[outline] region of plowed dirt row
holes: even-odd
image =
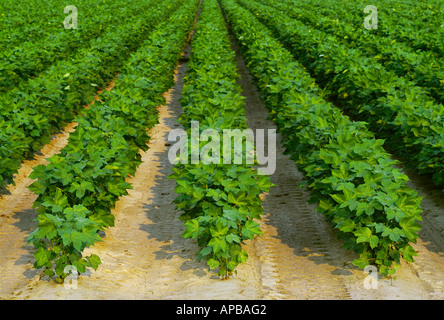
[[[172,167],[168,159],[168,132],[179,127],[177,120],[181,112],[180,99],[190,50],[188,46],[176,72],[176,85],[166,94],[167,104],[159,108],[160,122],[151,132],[150,149],[143,154],[143,162],[130,182],[133,186],[128,196],[122,197],[113,212],[116,218],[115,227],[109,229],[101,242],[88,249],[85,254],[94,253],[100,256],[103,263],[96,272],[88,272],[70,284],[77,289],[70,289],[42,278],[33,267],[32,247],[25,245],[25,238],[34,227],[36,214],[32,207],[35,197],[25,188],[32,182],[28,177],[31,168],[62,148],[72,127],[54,139],[35,160],[25,163],[17,177],[17,186],[0,199],[0,298],[5,299],[301,299],[444,299],[444,264],[443,237],[440,221],[444,213],[444,207],[437,197],[417,179],[411,182],[424,196],[425,219],[420,241],[414,247],[420,252],[415,263],[401,266],[396,281],[379,280],[375,289],[365,289],[366,274],[351,264],[355,256],[341,247],[341,243],[323,216],[315,211],[316,206],[307,204],[308,193],[296,187],[303,177],[294,164],[283,152],[278,140],[276,154],[277,168],[271,179],[276,186],[267,194],[262,195],[265,215],[262,224],[263,235],[244,244],[250,259],[238,267],[238,274],[227,280],[222,280],[208,270],[205,262],[194,260],[199,248],[195,242],[181,237],[184,228],[173,205],[175,182],[167,179]],[[261,101],[242,58],[238,53],[238,65],[247,106],[248,126],[253,129],[275,129],[274,124],[267,120],[267,111]],[[233,40],[233,49],[238,49]]]

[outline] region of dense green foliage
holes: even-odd
[[[394,72],[398,75],[412,81],[418,86],[429,92],[437,101],[444,102],[444,81],[440,81],[444,78],[443,52],[439,53],[427,50],[417,50],[411,44],[400,41],[393,36],[381,35],[381,31],[386,23],[385,14],[381,12],[382,8],[378,11],[382,26],[378,23],[378,29],[367,30],[362,26],[363,11],[364,7],[344,10],[339,9],[336,2],[329,2],[320,7],[324,10],[313,11],[299,2],[295,4],[292,0],[276,1],[261,0],[262,3],[271,5],[283,13],[316,29],[335,36],[335,41],[344,44],[350,48],[357,48],[368,57],[374,59],[379,64],[383,65],[386,69]],[[418,17],[414,17],[413,22],[418,21]],[[424,22],[419,29],[424,30]],[[435,26],[434,32],[440,27]],[[388,19],[393,21],[393,16]],[[359,19],[357,24],[355,18]],[[393,8],[394,3],[390,6]]]
[[[0,96],[0,187],[13,182],[13,174],[17,172],[21,162],[35,152],[44,144],[49,142],[51,135],[61,129],[79,113],[83,110],[83,106],[90,103],[99,88],[103,88],[107,82],[111,81],[129,55],[136,49],[154,27],[172,13],[182,1],[166,0],[154,10],[149,12],[145,15],[138,15],[136,19],[131,21],[126,21],[116,28],[108,30],[103,36],[91,41],[90,46],[79,51],[72,57],[53,64],[43,73],[36,78],[29,79],[25,85],[15,87]]]
[[[394,167],[395,161],[391,159],[382,147],[384,141],[375,139],[372,133],[367,130],[365,123],[351,121],[336,108],[322,98],[322,92],[300,64],[296,62],[292,56],[253,15],[231,0],[221,0],[222,4],[234,33],[242,47],[243,53],[265,101],[270,109],[270,113],[284,137],[286,152],[290,154],[306,177],[305,184],[312,193],[312,201],[319,203],[318,210],[324,213],[339,232],[339,236],[344,239],[346,248],[353,249],[361,256],[353,262],[362,269],[371,264],[376,264],[382,275],[393,275],[399,265],[401,256],[408,261],[413,261],[413,257],[416,253],[409,243],[416,241],[420,227],[416,221],[421,221],[420,199],[415,191],[406,186],[407,177]]]
[[[198,255],[199,259],[207,258],[209,269],[217,269],[220,276],[226,277],[232,274],[239,263],[245,262],[248,257],[247,252],[243,250],[241,245],[244,241],[262,233],[255,219],[260,219],[263,211],[259,195],[269,190],[271,184],[267,176],[259,176],[254,166],[246,163],[246,141],[243,141],[242,164],[224,164],[223,159],[217,157],[216,163],[205,164],[201,161],[197,164],[184,164],[178,163],[170,177],[177,181],[176,191],[179,195],[175,201],[178,209],[183,211],[181,218],[185,223],[186,228],[183,237],[196,239],[202,248]],[[199,121],[199,135],[206,129],[213,129],[222,136],[223,129],[246,129],[245,108],[240,86],[237,82],[238,76],[234,51],[230,48],[230,41],[223,17],[216,0],[205,0],[192,43],[193,48],[185,81],[182,103],[184,111],[180,121],[187,130],[191,146],[191,121]],[[234,148],[230,140],[230,145],[222,148]],[[200,151],[206,143],[200,142]],[[191,149],[188,153],[191,159]]]
[[[96,254],[84,257],[84,250],[102,239],[99,233],[114,225],[113,207],[131,186],[129,182],[141,163],[141,152],[148,149],[149,131],[158,121],[158,107],[166,102],[163,95],[174,83],[173,73],[191,31],[199,8],[201,13],[196,25],[181,102],[184,111],[179,120],[187,135],[188,150],[177,158],[173,170],[169,178],[176,181],[176,207],[184,224],[183,237],[195,240],[200,248],[196,258],[206,260],[209,268],[225,278],[235,273],[239,264],[248,261],[244,243],[262,234],[259,221],[263,212],[260,196],[272,187],[269,177],[260,174],[257,162],[247,162],[256,151],[249,141],[232,139],[217,152],[208,147],[228,130],[248,130],[235,53],[230,42],[229,26],[273,120],[281,133],[286,150],[305,177],[301,185],[311,192],[311,200],[333,225],[347,248],[359,254],[353,263],[360,268],[375,264],[382,275],[392,277],[403,259],[411,263],[416,253],[411,244],[416,242],[421,225],[421,197],[407,185],[408,179],[386,148],[419,174],[425,174],[439,189],[444,189],[444,121],[443,9],[439,0],[418,3],[411,1],[373,0],[379,15],[378,29],[367,30],[363,26],[365,1],[285,0],[144,0],[137,1],[80,0],[75,3],[79,9],[79,29],[71,30],[63,28],[64,7],[74,4],[64,0],[20,0],[0,2],[0,187],[11,184],[23,161],[29,158],[70,122],[75,121],[77,126],[62,151],[48,159],[49,164],[36,166],[30,177],[35,180],[29,188],[36,194],[37,227],[27,238],[34,247],[35,267],[60,283],[68,276],[66,266],[73,266],[82,274],[88,266],[96,270],[102,261]],[[98,91],[115,78],[114,90],[101,92],[99,101],[86,108]],[[200,140],[193,136],[193,124],[197,123]],[[193,163],[196,148],[201,161]],[[228,150],[231,158],[228,165],[224,154]],[[233,160],[240,155],[242,164]]]
[[[240,4],[254,13],[314,76],[319,84],[325,87],[326,93],[345,109],[359,119],[368,122],[370,129],[386,140],[389,147],[404,158],[408,166],[423,174],[430,174],[437,186],[444,188],[444,120],[444,105],[436,103],[423,88],[416,86],[414,82],[397,76],[395,72],[387,70],[375,59],[367,57],[357,48],[348,47],[338,42],[334,36],[318,30],[289,17],[285,13],[254,1],[239,0]]]
[[[81,274],[88,266],[96,269],[100,263],[100,258],[94,254],[84,258],[81,251],[101,240],[97,232],[115,224],[111,211],[119,197],[126,194],[131,185],[125,179],[134,174],[141,161],[140,150],[147,150],[149,138],[146,129],[154,126],[158,120],[157,106],[164,103],[163,93],[173,85],[173,71],[192,26],[197,8],[198,0],[186,1],[169,20],[165,20],[149,37],[129,60],[116,81],[115,89],[111,92],[105,91],[101,97],[104,102],[98,102],[76,119],[78,123],[76,131],[70,135],[68,144],[61,153],[50,158],[48,166],[40,165],[35,168],[30,177],[37,179],[29,188],[38,195],[35,205],[38,213],[38,228],[31,233],[28,239],[36,247],[34,267],[45,268],[45,274],[53,276],[60,281],[68,275],[63,271],[67,265],[74,265]]]
[[[54,1],[45,4],[45,8],[35,7],[29,4],[16,7],[28,11],[32,16],[25,20],[23,15],[18,18],[22,21],[16,21],[12,19],[7,22],[15,32],[5,42],[0,53],[0,92],[10,90],[17,86],[26,87],[27,80],[34,78],[41,72],[61,60],[66,60],[71,57],[79,50],[89,51],[91,47],[95,47],[102,37],[109,37],[107,33],[114,32],[116,28],[126,28],[129,23],[135,24],[134,17],[137,12],[144,11],[155,5],[160,0],[149,0],[133,2],[113,1],[94,1],[84,0],[75,3],[78,10],[80,10],[77,29],[64,29],[64,18],[68,16],[64,11],[64,7],[71,3],[64,1]],[[29,36],[20,43],[16,43],[17,39],[25,36]],[[111,12],[114,14],[102,14],[105,12]],[[48,16],[39,16],[45,12]],[[17,36],[17,30],[21,30]],[[33,30],[37,34],[32,34]]]

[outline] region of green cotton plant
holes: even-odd
[[[42,213],[38,217],[39,228],[32,232],[28,237],[28,241],[33,243],[36,250],[34,254],[35,260],[34,267],[38,269],[45,268],[44,274],[50,277],[55,277],[57,282],[62,282],[70,273],[65,271],[67,266],[75,266],[78,272],[82,273],[86,271],[86,267],[91,267],[96,270],[101,262],[100,258],[96,255],[92,254],[84,259],[81,252],[87,247],[93,244],[101,239],[97,232],[100,228],[97,223],[87,217],[89,210],[80,204],[73,207],[64,207],[68,201],[66,196],[62,194],[61,189],[58,189],[53,199],[45,201],[46,208],[51,208],[51,213]]]
[[[246,164],[247,141],[242,141],[242,161],[238,164],[234,162],[233,144],[221,146],[219,155],[213,154],[205,156],[197,163],[192,162],[193,147],[201,151],[206,147],[206,142],[199,141],[195,147],[190,132],[191,121],[199,122],[199,138],[205,129],[212,129],[221,135],[224,129],[246,129],[245,105],[240,86],[237,82],[240,76],[237,72],[235,55],[230,45],[230,40],[220,8],[216,0],[210,0],[203,3],[201,12],[192,41],[193,50],[190,59],[181,101],[184,111],[179,121],[187,130],[188,142],[187,163],[176,163],[169,178],[175,180],[177,185],[175,189],[177,196],[174,202],[181,213],[180,220],[184,222],[184,229],[183,237],[196,240],[200,250],[197,254],[197,260],[205,259],[210,270],[217,270],[219,276],[226,278],[237,272],[237,266],[247,261],[248,255],[242,246],[244,242],[262,234],[259,222],[263,209],[259,195],[268,191],[272,185],[267,176],[259,175],[255,167],[256,163]],[[231,152],[231,165],[223,162],[228,160],[221,155],[227,150]]]
[[[379,270],[382,275],[393,275],[402,257],[409,262],[413,262],[413,257],[416,253],[409,243],[415,242],[420,226],[416,221],[422,221],[420,204],[421,198],[416,196],[416,192],[406,187],[405,183],[409,179],[397,169],[392,167],[396,162],[388,158],[382,147],[383,141],[359,136],[357,131],[349,125],[336,131],[336,140],[329,136],[329,142],[317,147],[320,151],[306,156],[299,156],[297,162],[308,179],[306,183],[307,187],[313,190],[312,202],[319,202],[318,210],[326,215],[336,229],[340,230],[340,238],[344,239],[346,248],[351,249],[360,254],[360,258],[354,261],[355,265],[364,268],[371,263],[379,266]],[[293,142],[286,144],[288,154],[294,154]],[[299,147],[304,143],[299,140]],[[397,266],[392,268],[393,261]],[[303,150],[296,153],[302,155]],[[309,148],[314,148],[312,143]]]
[[[10,172],[15,172],[20,166],[22,159],[21,157],[16,155],[26,152],[27,147],[29,142],[20,130],[14,127],[12,123],[3,121],[0,118],[0,167],[4,169],[0,171],[0,188],[4,187],[8,184],[13,183],[13,178]]]
[[[272,7],[253,1],[238,0],[240,4],[251,12],[272,31],[273,35],[313,74],[319,84],[324,87],[324,93],[357,119],[368,122],[369,128],[381,138],[386,140],[386,145],[402,157],[409,168],[431,177],[433,182],[442,189],[444,178],[444,151],[440,142],[444,137],[442,133],[444,129],[444,110],[442,104],[430,97],[428,90],[418,86],[406,77],[399,77],[393,70],[387,70],[375,59],[367,56],[358,48],[352,48],[340,43],[336,37],[305,24]],[[429,128],[433,125],[434,129]]]
[[[21,162],[30,156],[50,140],[51,135],[64,128],[66,124],[83,112],[83,107],[92,101],[99,88],[105,87],[106,83],[111,81],[124,62],[140,45],[161,21],[175,12],[183,1],[167,0],[160,4],[147,16],[138,16],[135,21],[126,21],[116,28],[104,33],[101,37],[92,40],[92,47],[86,47],[78,51],[69,59],[56,61],[38,77],[29,79],[25,85],[16,86],[0,97],[0,127],[2,134],[0,138],[0,163],[6,162],[7,166],[0,166],[0,188],[12,182],[14,174],[18,172]],[[8,141],[14,141],[16,136],[23,138],[19,147],[14,143]],[[13,127],[15,130],[5,130],[4,125]],[[12,161],[3,158],[4,154],[9,156]]]
[[[257,16],[244,9],[231,0],[222,0],[221,4],[235,36],[241,45],[241,50],[260,90],[262,96],[270,111],[270,117],[277,125],[282,136],[286,151],[296,163],[305,178],[301,186],[305,186],[311,193],[310,202],[319,204],[317,210],[323,213],[336,229],[346,248],[355,252],[360,256],[352,262],[361,269],[374,264],[383,276],[393,277],[402,259],[411,263],[416,253],[411,244],[416,242],[420,228],[421,214],[421,200],[416,191],[407,187],[408,177],[395,167],[396,163],[383,148],[384,140],[374,138],[374,134],[367,129],[367,124],[363,122],[353,122],[324,98],[325,92],[321,90],[307,72],[258,20]]]
[[[35,246],[35,268],[44,269],[43,273],[61,283],[68,275],[69,267],[74,266],[81,274],[88,266],[96,270],[102,261],[95,253],[83,258],[83,250],[101,240],[98,232],[115,225],[112,210],[120,197],[128,194],[127,190],[132,187],[126,179],[134,175],[141,162],[141,152],[148,149],[149,136],[146,130],[158,123],[158,112],[156,107],[164,101],[162,94],[168,90],[172,83],[173,73],[187,36],[191,30],[199,0],[193,0],[183,5],[167,20],[154,31],[131,58],[116,81],[114,90],[101,94],[102,99],[83,111],[83,115],[76,118],[77,126],[75,131],[71,133],[66,147],[58,154],[51,157],[47,166],[42,165],[35,167],[30,177],[37,180],[28,188],[38,195],[34,205],[38,214],[38,227],[28,236],[28,242]],[[164,40],[160,46],[158,39]]]
[[[251,167],[239,165],[215,164],[203,164],[176,165],[170,178],[176,180],[177,184],[175,191],[179,195],[174,201],[178,209],[184,212],[179,219],[184,221],[185,229],[182,237],[196,239],[198,244],[202,248],[197,255],[197,260],[206,259],[210,269],[217,269],[220,276],[227,277],[235,272],[236,267],[247,260],[248,255],[241,245],[244,241],[252,239],[256,236],[262,234],[259,223],[255,220],[260,220],[263,211],[259,194],[268,191],[271,186],[267,176],[258,176],[256,171]]]
[[[77,130],[70,136],[69,144],[62,150],[62,154],[51,157],[47,166],[42,165],[35,167],[30,177],[37,180],[28,188],[39,195],[34,205],[38,207],[38,228],[31,233],[27,240],[37,248],[34,255],[36,259],[34,266],[38,268],[45,267],[45,274],[60,282],[66,277],[65,268],[69,265],[75,266],[79,272],[84,272],[86,267],[97,268],[101,258],[93,254],[83,259],[82,251],[101,239],[97,232],[115,224],[111,211],[118,197],[126,194],[130,185],[125,181],[125,177],[134,172],[136,166],[140,163],[139,146],[131,142],[131,134],[135,134],[134,122],[124,122],[122,118],[112,118],[108,108],[97,117],[93,117],[101,108],[97,106],[89,110],[91,117],[78,118],[79,124]]]
[[[2,50],[2,59],[0,71],[0,92],[5,92],[16,87],[25,86],[29,78],[35,78],[58,61],[71,59],[78,51],[95,44],[92,40],[105,35],[107,27],[113,29],[119,25],[125,24],[134,18],[136,12],[146,10],[155,4],[155,0],[145,0],[134,3],[126,3],[122,0],[110,2],[105,1],[98,3],[91,1],[78,1],[77,6],[82,8],[82,15],[89,18],[81,20],[81,28],[72,31],[63,28],[61,22],[66,17],[64,10],[66,3],[51,0],[45,2],[45,6],[51,11],[43,10],[42,6],[32,9],[32,5],[21,8],[15,8],[16,16],[9,15],[8,20],[18,20],[12,30],[8,40],[1,44]],[[31,10],[32,10],[32,19],[28,22],[23,23]],[[112,14],[95,14],[98,12],[112,12]],[[18,41],[15,45],[11,44],[25,35],[24,39]],[[37,31],[40,36],[32,35]]]
[[[412,81],[417,85],[429,91],[436,101],[443,100],[444,94],[443,85],[438,81],[444,77],[444,70],[440,63],[440,54],[428,50],[418,51],[410,44],[396,39],[396,35],[389,36],[377,33],[380,29],[370,32],[361,26],[362,21],[355,21],[357,11],[341,8],[323,3],[319,11],[308,10],[302,5],[295,6],[291,0],[279,1],[272,1],[258,0],[264,4],[269,5],[292,18],[297,19],[307,25],[316,29],[335,36],[336,41],[350,47],[358,47],[368,58],[372,58],[378,64],[382,64],[384,68],[395,73],[399,76]],[[412,32],[412,26],[408,26],[408,30]],[[423,13],[420,9],[416,14]],[[394,18],[389,21],[396,21]],[[341,19],[336,18],[341,15]]]

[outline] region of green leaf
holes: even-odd
[[[366,242],[370,242],[370,239],[372,235],[372,231],[367,227],[362,227],[360,228],[354,232],[354,235],[357,236],[357,240],[356,241],[357,243]]]
[[[97,228],[93,226],[87,226],[82,229],[82,233],[83,237],[82,241],[84,241],[86,246],[94,245],[95,242],[101,242],[102,240],[98,233],[97,232]]]
[[[219,261],[216,260],[212,258],[207,261],[209,262],[207,262],[210,269],[215,269],[219,267]]]
[[[415,242],[418,237],[418,233],[421,228],[421,225],[415,221],[415,218],[411,217],[406,217],[408,218],[401,219],[399,223],[399,224],[403,231],[405,235],[409,240],[409,241],[413,241]]]
[[[39,181],[35,181],[35,182],[31,184],[28,188],[29,190],[38,195],[38,194],[42,194],[46,189],[46,185]]]
[[[41,247],[37,249],[37,250],[34,254],[35,260],[36,258],[36,263],[37,267],[40,267],[46,264],[48,261],[50,257],[50,252],[42,247]]]
[[[174,192],[178,194],[185,194],[189,193],[189,188],[187,187],[181,186],[183,185],[179,185],[175,187]]]
[[[54,246],[52,249],[52,250],[55,254],[59,254],[61,251],[62,250],[60,246]]]
[[[400,229],[396,227],[392,229],[392,228],[387,227],[383,230],[385,231],[381,235],[385,237],[388,236],[390,237],[388,238],[394,242],[398,242],[399,241],[401,237],[405,236],[404,232]]]
[[[360,258],[356,259],[353,261],[353,265],[357,266],[362,269],[365,269],[370,263],[370,257],[368,253],[366,252],[364,252],[360,254]]]
[[[87,261],[83,260],[85,259],[79,259],[81,260],[73,261],[72,264],[76,269],[77,272],[80,273],[84,273],[86,270]]]
[[[51,277],[55,274],[53,270],[49,269],[45,269],[44,273],[45,273],[46,276]]]
[[[369,244],[370,242],[370,247],[373,249],[378,245],[379,239],[376,235],[372,235],[370,238]]]
[[[93,183],[89,181],[82,181],[80,184],[76,182],[72,183],[71,188],[70,186],[69,192],[74,192],[75,190],[76,196],[76,197],[80,199],[84,197],[85,192],[88,190],[92,192],[94,192],[95,191]]]
[[[343,194],[331,194],[330,196],[339,204],[341,204],[347,200],[345,195]]]
[[[199,235],[200,229],[198,221],[194,219],[191,220],[187,221],[186,221],[184,225],[186,226],[186,228],[182,236],[185,238],[191,238],[196,239]]]
[[[94,215],[89,216],[89,219],[95,222],[97,226],[104,227],[114,226],[114,223],[115,217],[112,213],[108,212],[105,210],[97,210],[96,208],[96,211]]]
[[[274,186],[271,182],[269,177],[264,175],[262,175],[257,178],[257,183],[261,190],[267,192],[268,192],[270,188]]]
[[[329,210],[333,207],[334,203],[329,199],[320,199],[318,208],[320,209],[318,210],[324,211]]]
[[[350,177],[348,173],[348,168],[347,164],[343,163],[339,166],[339,170],[332,170],[332,176],[336,177],[340,179],[345,180],[349,178]]]
[[[224,217],[229,220],[234,221],[236,221],[240,219],[241,215],[239,213],[236,209],[223,209],[223,217]]]
[[[218,221],[216,225],[216,228],[212,227],[210,228],[210,232],[213,237],[221,237],[226,235],[228,231],[228,226],[221,221]]]
[[[248,257],[248,253],[246,251],[242,251],[237,255],[237,259],[239,263],[245,263],[247,261]]]
[[[29,236],[29,239],[41,239],[46,238],[50,240],[54,238],[57,234],[57,226],[59,226],[63,223],[56,224],[50,219],[49,219],[47,214],[43,214],[38,217],[39,224],[37,229],[32,232]]]
[[[82,251],[84,247],[83,244],[85,238],[83,234],[77,231],[73,231],[70,235],[74,248],[78,251]]]
[[[231,179],[224,179],[222,182],[222,184],[225,188],[225,190],[227,193],[231,191],[235,191],[239,184],[239,182],[235,180]]]
[[[213,189],[211,189],[207,191],[206,196],[208,197],[212,197],[214,201],[219,201],[220,197],[220,196],[221,191],[219,190]]]
[[[228,261],[227,265],[227,269],[231,272],[237,267],[238,263],[239,262],[237,262],[233,259],[232,259]]]
[[[237,195],[234,195],[231,191],[228,195],[228,202],[237,205],[238,207],[242,207],[248,205],[248,202],[246,198],[245,192],[241,192]]]
[[[237,243],[241,243],[241,240],[239,236],[235,234],[228,234],[225,238],[227,242],[231,244],[231,243],[235,242]]]
[[[192,189],[191,195],[193,196],[193,201],[198,201],[202,199],[205,195],[205,190],[201,188],[195,187]]]
[[[347,219],[340,225],[339,229],[344,232],[353,232],[355,230],[356,226],[354,221],[350,219]]]
[[[61,212],[65,209],[64,208],[68,206],[68,200],[66,196],[65,196],[60,188],[57,188],[53,199],[50,199],[48,196],[45,200],[42,205],[48,207],[52,207],[52,210],[54,213]]]
[[[30,173],[29,177],[34,180],[34,179],[38,179],[43,176],[44,176],[44,174],[46,167],[45,165],[38,165],[31,170],[34,170]]]
[[[69,207],[65,208],[63,212],[64,215],[68,221],[72,221],[77,218],[84,218],[91,212],[85,206],[81,205],[74,205],[74,207],[73,208]]]
[[[78,251],[82,251],[84,247],[83,245],[84,239],[84,238],[83,234],[77,231],[68,230],[64,230],[67,232],[64,232],[61,236],[63,241],[63,245],[66,246],[70,246],[68,245],[73,244],[73,247]]]
[[[259,223],[256,222],[252,220],[248,220],[243,227],[241,232],[244,238],[247,239],[251,239],[256,235],[260,235],[263,233],[262,232],[259,227],[260,226]]]
[[[218,238],[213,238],[208,242],[208,246],[210,246],[213,248],[213,252],[216,253],[220,251],[221,251],[225,252],[227,249],[227,243],[225,240]]]
[[[123,182],[119,180],[112,180],[107,183],[107,187],[109,192],[114,195],[119,196],[127,194],[127,189],[130,189],[131,187],[132,186],[128,183],[123,181]]]
[[[400,249],[400,251],[404,259],[409,262],[414,262],[413,256],[417,256],[417,253],[410,245],[406,245],[406,247]]]
[[[373,215],[373,214],[375,211],[375,209],[372,204],[368,204],[366,208],[365,209],[365,213],[369,216]]]
[[[204,258],[206,256],[212,252],[212,248],[213,247],[210,246],[206,247],[199,251],[199,253],[197,255],[198,260],[200,260]]]
[[[85,258],[89,261],[89,266],[93,268],[95,270],[97,270],[98,266],[102,263],[100,257],[94,254],[93,254],[88,257]]]

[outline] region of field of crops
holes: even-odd
[[[415,1],[376,0],[372,1],[268,0],[140,0],[20,1],[5,0],[0,3],[0,249],[0,299],[57,299],[70,297],[88,299],[444,299],[444,7],[441,0]]]

